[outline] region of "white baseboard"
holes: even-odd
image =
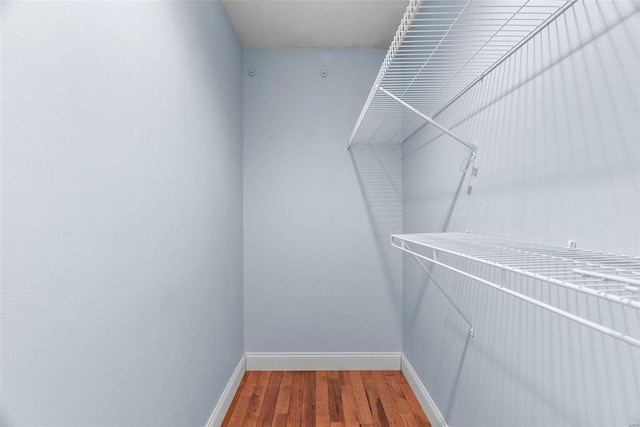
[[[364,353],[245,353],[247,371],[274,370],[278,371],[289,370],[400,370],[402,365],[402,353],[398,352],[373,353],[368,352]]]
[[[232,402],[245,371],[281,370],[401,370],[415,394],[433,427],[448,427],[445,419],[407,359],[402,353],[388,352],[390,353],[245,353],[240,360],[212,413],[205,427],[219,427],[223,420]]]
[[[404,354],[402,354],[402,371],[404,375],[415,394],[429,420],[433,427],[448,427],[444,417],[420,380],[413,368]]]
[[[227,412],[231,404],[245,372],[246,370],[246,366],[245,355],[243,354],[229,381],[226,386],[208,421],[205,427],[219,427],[222,423]]]

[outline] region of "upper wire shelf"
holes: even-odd
[[[350,137],[347,143],[401,143],[428,121],[452,102],[572,4],[576,0],[410,0],[409,4]],[[475,154],[475,144],[462,140],[445,129],[441,129],[470,148]]]
[[[604,326],[565,311],[548,303],[510,289],[506,283],[495,283],[463,271],[446,262],[438,259],[438,254],[448,254],[498,268],[505,272],[515,273],[550,283],[579,292],[634,308],[640,310],[640,257],[622,255],[570,247],[564,247],[465,233],[427,233],[395,235],[391,236],[392,245],[413,255],[418,261],[426,260],[534,304],[640,348],[640,339],[628,336]],[[424,249],[428,249],[433,252],[424,254]]]

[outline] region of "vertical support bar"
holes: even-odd
[[[504,288],[506,286],[507,278],[507,271],[504,269],[500,269],[500,277],[499,286],[500,288]]]

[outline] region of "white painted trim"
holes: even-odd
[[[211,415],[205,427],[219,427],[222,423],[227,412],[231,404],[245,372],[246,370],[246,362],[245,355],[243,354],[229,381],[226,386]]]
[[[403,353],[402,356],[402,371],[409,384],[410,385],[433,427],[448,427],[444,417],[429,394],[406,357]]]
[[[402,352],[387,352],[381,353],[367,352],[365,353],[246,353],[246,371],[252,371],[275,370],[279,371],[286,370],[400,370],[402,365]]]
[[[448,427],[446,421],[404,354],[392,352],[385,353],[245,353],[241,358],[212,413],[205,427],[219,427],[223,420],[232,402],[245,371],[276,370],[401,370],[415,394],[433,427]]]

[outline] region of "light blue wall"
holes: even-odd
[[[312,352],[401,351],[401,258],[389,245],[389,234],[401,230],[401,176],[399,147],[357,147],[350,153],[345,150],[346,142],[386,52],[346,50],[248,50],[244,54],[244,162],[245,348],[246,352]],[[329,72],[326,78],[320,77],[323,66]],[[247,74],[248,68],[255,68],[255,77]]]
[[[469,179],[458,168],[467,151],[449,138],[441,137],[430,126],[403,145],[403,219],[405,232],[466,231],[565,245],[572,238],[582,247],[640,255],[640,93],[637,86],[640,73],[639,3],[627,1],[607,2],[585,1],[574,6],[436,119],[478,144],[479,175],[473,181],[473,192],[467,195]],[[435,269],[440,282],[475,325],[475,338],[467,339],[467,327],[411,258],[404,259],[404,351],[451,426],[626,426],[640,421],[640,351],[490,289]],[[559,291],[542,283],[511,278],[510,286],[640,337],[640,317],[637,310],[624,310],[612,303],[599,303]],[[481,275],[496,278],[494,271],[467,264],[461,266]]]
[[[350,153],[344,147],[385,51],[246,50],[243,55],[219,2],[2,3],[2,425],[204,425],[244,349],[248,351],[404,351],[451,425],[624,425],[640,422],[640,354],[626,346],[449,275],[435,273],[476,325],[476,337],[467,340],[465,325],[409,258],[405,262],[403,296],[400,255],[389,246],[388,235],[404,232],[459,230],[562,243],[575,238],[580,246],[638,254],[640,250],[640,164],[637,85],[640,20],[632,2],[588,2],[579,4],[437,119],[478,143],[478,174],[470,196],[458,168],[465,150],[427,128],[403,146],[354,146]],[[638,333],[640,318],[632,312],[610,314],[612,306],[581,302],[559,294],[557,303],[577,306],[581,314]],[[515,283],[534,293],[538,283]]]
[[[2,426],[66,425],[141,426],[204,425],[243,352],[242,305],[242,112],[241,49],[220,2],[2,2]]]

